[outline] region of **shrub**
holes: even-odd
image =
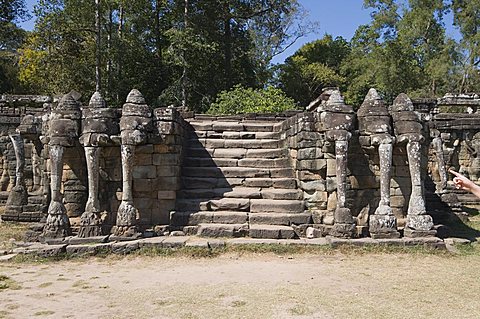
[[[265,89],[259,89],[245,88],[240,85],[237,85],[229,91],[221,91],[214,102],[206,113],[216,115],[225,115],[251,113],[277,113],[288,110],[295,109],[296,106],[294,100],[286,96],[284,92],[280,89],[270,86]]]

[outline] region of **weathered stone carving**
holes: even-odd
[[[480,177],[480,132],[476,133],[470,141],[466,140],[465,142],[466,142],[467,149],[471,156],[471,163],[468,169],[468,174],[471,180],[476,181],[478,181]]]
[[[42,172],[43,160],[40,155],[43,149],[43,145],[40,139],[42,125],[42,121],[41,117],[32,114],[28,114],[23,117],[19,126],[18,125],[17,131],[20,135],[28,141],[32,142],[34,146],[31,156],[32,164],[33,185],[31,191],[32,193],[37,194],[42,194],[44,190],[42,188],[43,184],[42,180],[43,176]]]
[[[110,135],[118,134],[118,128],[114,120],[115,114],[113,109],[107,109],[105,101],[99,92],[95,92],[92,96],[88,107],[84,108],[82,114],[82,135],[79,142],[84,146],[87,167],[88,181],[88,198],[84,212],[81,217],[79,233],[78,236],[83,238],[102,235],[102,225],[100,213],[99,190],[99,158],[101,155],[101,146],[105,146],[109,144],[110,140]]]
[[[148,132],[152,130],[152,111],[145,101],[142,95],[138,90],[134,89],[129,94],[122,110],[122,117],[120,121],[121,138],[122,142],[121,150],[122,162],[122,176],[123,180],[122,201],[118,210],[116,224],[112,229],[112,233],[116,236],[132,237],[137,236],[136,220],[138,213],[137,209],[134,205],[133,200],[132,177],[132,172],[136,146],[147,142]]]
[[[384,237],[399,237],[397,230],[396,219],[390,206],[390,186],[392,162],[393,143],[396,141],[392,134],[392,129],[390,123],[390,116],[385,106],[383,101],[375,89],[371,88],[357,114],[359,122],[360,133],[363,137],[361,141],[363,147],[378,147],[380,171],[380,200],[379,205],[376,209],[374,215],[370,216],[369,221],[369,229],[371,236],[375,238]]]
[[[325,106],[325,111],[323,121],[327,131],[326,136],[327,140],[335,143],[336,168],[337,190],[337,203],[334,215],[334,223],[332,235],[340,237],[353,237],[355,233],[356,228],[354,219],[349,208],[346,207],[346,190],[347,184],[346,180],[347,170],[347,164],[348,142],[351,137],[351,131],[353,127],[354,117],[354,113],[352,107],[345,104],[343,99],[338,90],[334,90],[331,94]]]
[[[426,213],[425,201],[423,191],[423,184],[421,170],[421,145],[425,139],[422,133],[423,127],[416,113],[414,112],[413,103],[407,95],[402,93],[395,100],[392,107],[392,115],[394,123],[394,128],[397,139],[397,143],[401,145],[406,143],[406,147],[412,188],[407,214],[407,223],[405,229],[404,236],[428,235],[433,226],[433,220],[431,216]]]
[[[9,135],[13,145],[15,153],[16,161],[16,171],[14,185],[9,194],[6,205],[8,209],[12,210],[13,209],[19,212],[22,212],[22,206],[28,204],[28,195],[24,177],[25,160],[25,156],[24,143],[23,139],[19,133],[15,132],[10,134]]]
[[[59,102],[57,106],[51,110],[48,131],[48,142],[51,166],[51,178],[50,185],[52,198],[48,210],[48,215],[45,227],[44,226],[43,237],[48,238],[56,238],[71,235],[70,223],[66,213],[66,209],[62,201],[64,196],[61,192],[61,186],[63,167],[64,147],[73,147],[78,140],[79,134],[79,121],[81,117],[81,112],[78,104],[71,94],[66,94]]]
[[[440,193],[444,191],[447,185],[447,179],[448,179],[444,154],[443,146],[443,142],[440,135],[439,131],[435,129],[430,130],[430,135],[432,139],[431,143],[431,147],[435,156],[437,167],[438,175],[440,179],[436,184],[436,193]]]

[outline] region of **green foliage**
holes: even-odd
[[[20,66],[20,80],[38,93],[60,94],[75,89],[88,98],[95,88],[95,52],[100,51],[101,88],[110,105],[121,105],[129,91],[134,87],[141,91],[149,103],[156,105],[174,104],[187,106],[196,111],[205,111],[219,92],[230,88],[236,84],[252,87],[262,87],[269,72],[269,62],[273,55],[289,44],[288,40],[295,34],[291,23],[300,21],[297,1],[283,0],[266,1],[260,0],[239,1],[223,0],[189,0],[181,1],[159,0],[102,0],[100,4],[101,46],[96,48],[95,36],[94,1],[52,0],[40,0],[35,8],[36,23],[34,29],[22,46]]]
[[[284,64],[280,66],[279,73],[279,78],[280,86],[286,93],[290,97],[299,103],[300,106],[305,107],[321,93],[322,88],[330,86],[343,86],[347,80],[339,74],[340,68],[340,64],[346,57],[350,51],[349,45],[346,40],[340,37],[333,39],[329,34],[320,39],[306,44],[299,49],[295,54],[287,59]]]
[[[373,10],[371,23],[358,28],[351,44],[352,49],[351,53],[344,61],[341,67],[341,73],[348,81],[345,95],[348,102],[357,105],[361,103],[369,88],[374,87],[383,93],[387,102],[391,102],[398,94],[403,92],[408,94],[412,97],[436,97],[455,90],[455,62],[457,57],[454,41],[446,36],[443,17],[448,8],[447,4],[442,0],[433,0],[425,1],[409,0],[405,5],[402,1],[384,0],[365,0],[364,5]]]
[[[454,15],[454,24],[458,27],[462,37],[460,41],[460,48],[462,51],[462,59],[460,62],[459,92],[476,92],[480,91],[480,72],[479,68],[480,60],[480,0],[457,0],[452,2],[452,7]]]
[[[289,98],[279,89],[270,86],[265,89],[259,89],[245,88],[237,84],[231,91],[222,91],[217,98],[208,111],[209,114],[233,114],[256,113],[277,113],[288,110],[295,109],[295,104],[293,99]]]

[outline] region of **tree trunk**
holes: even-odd
[[[182,53],[183,67],[183,71],[181,80],[182,98],[182,107],[187,107],[188,91],[187,87],[188,85],[188,72],[186,60],[186,49],[185,47]],[[189,22],[188,19],[188,10],[189,2],[188,0],[184,0],[184,30],[187,31]]]
[[[96,41],[96,52],[95,56],[96,56],[95,60],[96,60],[95,64],[96,64],[95,68],[96,78],[96,91],[100,92],[101,90],[101,74],[100,70],[101,56],[100,58],[101,50],[101,40],[100,19],[100,0],[95,0],[95,19]]]
[[[224,21],[224,52],[225,84],[225,89],[231,88],[232,84],[232,47],[231,41],[232,43],[231,24],[231,18],[229,17],[229,13],[227,13],[227,16]]]
[[[116,70],[117,68],[117,85],[118,87],[116,91],[116,101],[121,104],[120,98],[120,94],[123,90],[122,71],[123,54],[122,56],[123,48],[123,35],[124,11],[123,6],[120,2],[119,13],[119,22],[117,31],[119,44],[118,57]]]

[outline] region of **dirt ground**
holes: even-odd
[[[229,253],[215,258],[159,257],[140,256],[99,258],[42,263],[0,263],[0,274],[9,278],[9,288],[0,289],[0,318],[368,318],[480,318],[480,279],[480,256],[459,256],[375,253],[362,255],[350,255],[339,253],[321,255],[303,254],[284,256],[272,254],[241,254]]]

